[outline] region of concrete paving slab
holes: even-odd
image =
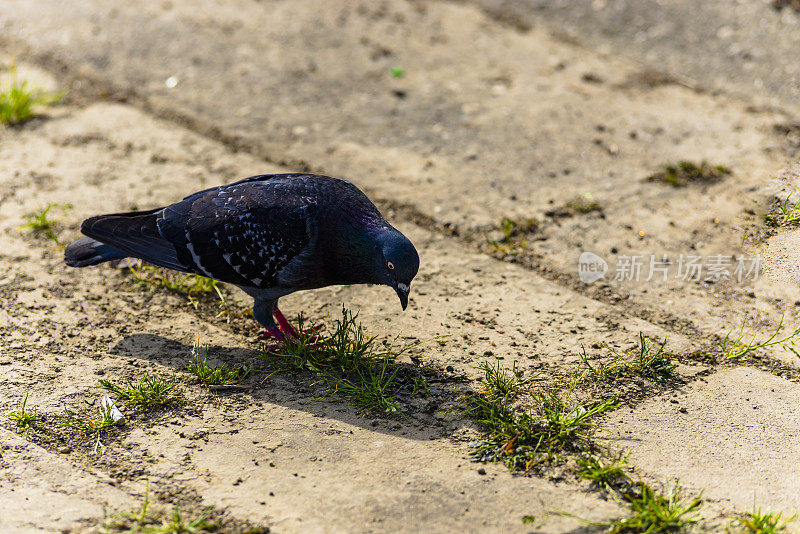
[[[571,484],[555,484],[536,477],[512,477],[502,465],[481,465],[470,462],[461,445],[408,427],[390,433],[332,417],[331,409],[319,405],[321,417],[308,421],[307,409],[257,402],[258,406],[243,407],[224,402],[216,409],[206,410],[202,419],[185,420],[180,430],[188,436],[198,432],[204,437],[193,440],[177,437],[174,427],[163,427],[147,433],[134,432],[127,442],[160,455],[159,472],[187,475],[185,485],[196,490],[209,502],[228,507],[234,515],[270,523],[279,532],[426,532],[432,529],[438,532],[530,532],[520,519],[531,514],[544,523],[543,532],[569,532],[578,526],[574,520],[556,517],[545,519],[556,503],[582,518],[586,513],[594,520],[604,520],[622,513],[613,502],[605,502]],[[187,467],[186,452],[192,453]],[[231,424],[234,413],[237,421]]]
[[[91,474],[76,467],[63,456],[48,451],[0,427],[0,531],[7,533],[51,532],[56,533],[82,528],[86,521],[92,521],[103,517],[104,508],[129,508],[134,501],[128,494],[113,485],[108,477]]]
[[[782,9],[774,8],[781,2],[721,0],[713,2],[640,0],[514,0],[470,0],[496,18],[521,28],[545,26],[562,38],[611,55],[632,58],[658,73],[675,75],[686,83],[706,88],[738,93],[765,103],[783,106],[799,112],[797,104],[800,90],[797,83],[798,71],[794,56],[800,42],[797,29],[800,24],[800,12],[787,5]]]
[[[717,372],[705,379],[693,382],[680,391],[651,399],[630,410],[619,410],[605,418],[604,427],[610,431],[609,440],[613,445],[631,452],[629,462],[658,481],[675,477],[695,491],[705,489],[705,496],[725,508],[752,510],[754,496],[761,509],[785,510],[788,516],[800,508],[800,476],[796,464],[800,449],[800,385],[761,371],[744,368],[733,368]]]

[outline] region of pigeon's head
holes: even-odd
[[[409,239],[392,227],[386,227],[377,235],[377,242],[380,253],[379,263],[375,265],[377,277],[380,282],[393,288],[399,297],[403,310],[407,307],[411,283],[419,268],[419,256],[416,249]]]

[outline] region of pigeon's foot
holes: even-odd
[[[278,328],[265,328],[261,335],[262,339],[269,340],[274,340],[278,342],[264,346],[264,350],[269,353],[278,353],[287,346],[297,342],[296,338],[286,335]]]
[[[312,335],[317,334],[322,331],[325,327],[323,324],[317,324],[319,325],[314,325],[308,328],[303,329],[302,331],[304,335]],[[316,335],[315,337],[319,338],[320,336]]]
[[[304,328],[302,331],[303,336],[306,338],[306,346],[314,346],[322,339],[322,335],[319,333],[326,327],[319,323],[318,325],[314,325],[308,328]]]
[[[261,333],[261,337],[265,339],[273,339],[283,343],[286,342],[286,337],[280,329],[276,328],[265,328],[264,332]]]
[[[269,345],[265,348],[269,352],[275,352],[279,351],[289,344],[298,344],[302,340],[305,347],[311,347],[317,344],[322,338],[318,333],[324,328],[324,325],[317,325],[303,329],[301,334],[297,329],[293,327],[282,313],[276,309],[273,314],[278,324],[278,327],[268,328],[262,333],[262,337],[266,339],[273,339],[279,343]]]

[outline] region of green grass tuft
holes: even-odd
[[[483,372],[483,376],[482,381],[486,389],[486,393],[491,393],[496,396],[506,397],[515,396],[530,391],[532,379],[523,377],[523,373],[519,368],[518,362],[514,361],[510,370],[502,366],[500,360],[495,360],[494,364],[490,364],[486,361],[481,363],[476,367]]]
[[[390,68],[390,74],[395,78],[399,78],[404,76],[404,69],[400,67],[396,66]]]
[[[332,380],[328,380],[332,392],[346,398],[352,404],[370,410],[400,413],[402,409],[396,395],[398,389],[403,387],[398,375],[403,368],[394,364],[393,358],[386,356],[377,365],[367,365],[355,367],[353,372],[340,376],[330,375]],[[411,389],[417,389],[415,384]]]
[[[726,176],[732,174],[731,170],[726,167],[720,165],[714,166],[708,164],[704,161],[699,164],[683,160],[675,164],[665,164],[661,166],[661,170],[648,177],[648,181],[665,183],[674,187],[684,187],[691,184],[708,184],[717,182],[721,180]]]
[[[369,335],[352,312],[343,307],[341,319],[337,319],[329,335],[301,334],[301,339],[286,344],[275,352],[262,352],[258,357],[277,367],[276,371],[311,371],[328,387],[328,394],[335,394],[366,411],[402,412],[401,398],[428,393],[429,387],[425,376],[426,368],[401,364],[397,360],[422,342],[416,342],[396,349],[391,342],[377,343],[377,336]],[[301,315],[299,319],[299,332],[303,331],[304,319]]]
[[[86,418],[79,417],[65,406],[65,415],[60,421],[63,426],[75,429],[86,433],[97,432],[102,432],[116,424],[111,414],[111,406],[105,406],[101,407],[101,415],[100,419]]]
[[[667,483],[665,493],[661,493],[642,482],[635,483],[623,492],[622,496],[628,506],[631,515],[612,521],[608,526],[608,532],[612,534],[631,534],[667,532],[676,532],[684,530],[693,524],[699,521],[698,511],[702,504],[702,493],[694,497],[685,497],[677,481],[671,485]]]
[[[588,455],[589,454],[576,457],[577,468],[575,470],[575,474],[580,478],[588,480],[600,487],[608,489],[616,488],[628,481],[629,477],[625,470],[627,467],[627,456],[620,454],[614,458],[602,456]]]
[[[512,255],[521,253],[525,251],[528,245],[527,236],[537,230],[539,226],[539,222],[533,218],[522,220],[515,220],[507,217],[502,219],[498,229],[502,232],[503,237],[499,239],[493,239],[487,235],[486,240],[489,252],[505,255]]]
[[[129,380],[126,386],[119,386],[107,380],[100,380],[100,387],[109,391],[126,400],[127,404],[145,408],[164,407],[184,402],[178,392],[181,381],[175,376],[168,378],[161,376],[151,375],[145,372],[137,385]]]
[[[31,87],[27,81],[18,82],[16,66],[11,66],[11,79],[9,83],[0,87],[0,123],[19,124],[33,118],[38,107],[57,103],[64,95],[60,93],[51,93]]]
[[[26,222],[20,229],[28,229],[38,236],[42,236],[56,243],[57,246],[61,246],[55,231],[58,222],[47,218],[49,213],[53,208],[60,208],[64,210],[72,209],[72,205],[66,204],[50,203],[45,208],[33,213],[27,217]]]
[[[583,347],[580,355],[582,362],[582,367],[575,375],[577,382],[609,382],[622,377],[642,377],[652,382],[663,383],[673,377],[676,366],[664,351],[667,342],[666,338],[659,340],[652,340],[640,332],[638,346],[624,355],[614,354],[610,361],[591,360]]]
[[[744,331],[746,324],[746,318],[742,323],[741,327],[735,335],[733,334],[734,330],[730,330],[719,344],[720,350],[724,359],[733,360],[740,359],[757,350],[773,346],[783,345],[793,342],[800,332],[800,327],[797,327],[784,337],[779,337],[779,333],[785,318],[784,312],[777,327],[768,338],[760,342],[756,342],[756,333],[748,341]],[[800,356],[795,350],[788,346],[786,348],[791,351]]]
[[[587,456],[578,459],[578,468],[575,473],[580,477],[591,480],[601,487],[612,493],[616,499],[627,506],[630,515],[603,523],[588,521],[567,512],[555,512],[561,515],[569,516],[594,527],[603,527],[607,533],[618,534],[631,534],[673,532],[685,532],[693,525],[700,521],[699,510],[702,505],[702,491],[698,496],[686,497],[677,480],[672,485],[665,481],[665,491],[661,492],[641,481],[634,482],[626,472],[625,457],[619,456],[615,459]]]
[[[184,295],[196,306],[196,300],[194,295],[215,292],[224,306],[225,300],[221,292],[219,281],[196,274],[188,274],[150,265],[143,265],[137,268],[133,266],[130,270],[134,284],[162,288],[172,292]]]
[[[195,517],[186,517],[178,506],[173,506],[171,512],[159,512],[151,509],[150,488],[149,481],[147,487],[142,505],[128,512],[119,513],[109,516],[107,512],[103,527],[105,533],[148,534],[198,534],[216,532],[220,532],[223,526],[209,518],[213,508],[207,508]],[[265,532],[257,529],[253,532]]]
[[[103,454],[106,448],[101,439],[102,435],[106,433],[108,429],[115,426],[120,421],[113,418],[112,411],[112,406],[103,404],[100,409],[100,418],[96,419],[88,417],[80,417],[64,406],[65,416],[61,418],[59,422],[62,426],[76,430],[83,434],[95,436],[94,454]]]
[[[516,367],[511,373],[499,370],[499,363],[495,365],[482,364],[484,391],[469,394],[462,397],[461,406],[466,416],[485,431],[473,451],[474,457],[480,461],[502,461],[511,469],[521,469],[528,470],[542,463],[556,459],[563,453],[581,452],[587,447],[589,438],[588,432],[598,426],[590,420],[595,416],[618,407],[616,399],[601,401],[584,406],[571,399],[571,392],[560,392],[551,388],[533,389],[529,381],[523,380],[515,373]],[[532,405],[527,409],[523,408],[522,403]]]
[[[225,385],[236,384],[245,378],[250,372],[250,368],[246,367],[231,367],[224,363],[217,367],[212,366],[207,363],[208,347],[204,346],[202,358],[200,354],[200,349],[199,341],[195,343],[192,352],[192,359],[187,366],[187,371],[195,376],[204,384],[208,386]]]
[[[782,512],[762,512],[760,508],[757,508],[754,500],[753,510],[744,514],[736,520],[729,530],[745,534],[774,534],[782,532],[786,532],[788,524],[797,518],[797,513],[785,519],[782,518]]]
[[[19,410],[14,410],[8,413],[7,417],[16,423],[17,428],[26,439],[30,439],[33,433],[33,424],[38,420],[38,413],[37,408],[27,408],[27,404],[29,393],[26,393],[23,399]]]
[[[793,202],[791,200],[793,193],[789,193],[785,199],[778,204],[778,208],[781,214],[782,222],[784,224],[792,224],[800,222],[800,200]]]
[[[566,204],[568,210],[574,213],[585,214],[597,211],[603,211],[601,205],[597,200],[593,199],[591,193],[587,193],[582,196],[571,201]]]
[[[611,493],[628,507],[630,515],[604,524],[591,522],[566,512],[554,512],[615,533],[648,533],[681,531],[699,521],[698,511],[702,503],[701,496],[685,497],[677,483],[665,486],[665,492],[661,493],[643,482],[634,482],[628,473],[627,456],[621,452],[614,455],[599,449],[591,434],[599,427],[592,419],[619,406],[616,398],[580,404],[572,396],[574,387],[580,384],[581,380],[573,380],[568,391],[559,390],[556,385],[537,386],[531,378],[524,378],[516,363],[508,370],[498,362],[481,364],[483,390],[463,395],[461,399],[461,411],[483,431],[472,452],[476,461],[503,461],[508,468],[528,471],[543,464],[572,457],[575,462],[574,474]],[[606,380],[616,376],[632,374],[656,381],[664,380],[671,375],[675,367],[663,353],[666,340],[655,342],[640,334],[638,347],[621,360],[600,368],[592,366],[584,356],[591,378]],[[524,516],[523,523],[535,523],[533,516]]]
[[[222,290],[224,284],[217,280],[199,275],[183,273],[160,267],[149,265],[142,265],[138,267],[131,267],[130,272],[133,284],[165,289],[168,291],[186,296],[190,303],[196,308],[198,307],[198,295],[205,295],[213,293],[217,296],[220,310],[215,317],[223,319],[229,324],[235,319],[240,319],[252,315],[251,309],[241,310],[231,306],[224,296]],[[234,300],[234,304],[242,301]]]

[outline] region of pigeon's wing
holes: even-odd
[[[312,244],[315,233],[315,199],[302,194],[302,188],[293,187],[291,181],[253,179],[239,182],[192,195],[180,202],[164,208],[158,216],[157,225],[159,233],[174,245],[180,262],[191,267],[191,271],[223,281],[247,287],[268,288],[277,285],[279,272]]]

